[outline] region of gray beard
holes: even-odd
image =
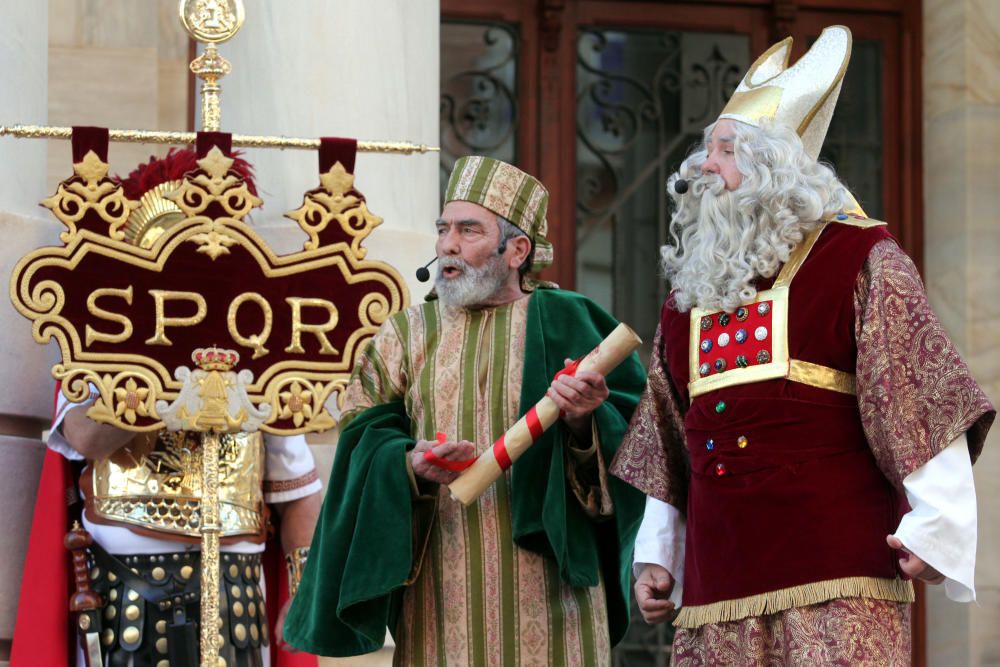
[[[460,308],[465,308],[490,304],[505,285],[509,275],[509,268],[505,266],[502,257],[495,256],[479,267],[472,267],[458,257],[445,257],[440,259],[435,285],[438,298],[444,305]],[[443,270],[448,267],[456,267],[461,269],[462,273],[458,278],[444,279]]]
[[[712,175],[706,175],[693,182],[689,196],[697,198],[696,220],[690,221],[682,235],[683,253],[663,262],[663,269],[675,292],[675,299],[683,312],[694,305],[711,310],[730,310],[755,292],[752,286],[754,276],[753,235],[747,227],[750,221],[740,215],[736,205],[735,193],[726,190],[722,179]]]
[[[689,222],[682,234],[683,253],[677,256],[674,249],[661,251],[663,272],[671,283],[679,310],[686,313],[693,305],[710,310],[725,310],[731,312],[742,303],[748,302],[756,296],[755,280],[759,277],[769,278],[774,276],[793,248],[817,224],[796,219],[783,222],[774,219],[767,211],[748,203],[747,193],[740,190],[727,191],[718,177],[709,175],[698,179],[691,185],[692,195],[698,197],[697,219]]]

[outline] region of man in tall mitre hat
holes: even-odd
[[[395,664],[503,665],[609,665],[611,648],[626,630],[630,595],[630,550],[642,511],[642,494],[605,474],[644,385],[644,373],[635,354],[605,378],[593,372],[562,373],[564,362],[590,352],[618,323],[589,299],[528,276],[552,261],[552,247],[546,239],[548,193],[538,180],[509,164],[475,155],[458,160],[448,183],[443,211],[436,223],[438,266],[434,292],[427,302],[392,316],[362,353],[345,394],[340,436],[329,487],[313,544],[310,564],[286,623],[286,638],[292,644],[317,654],[347,656],[381,648],[388,627],[396,639]],[[451,497],[447,488],[463,462],[489,448],[522,415],[546,394],[558,404],[563,414],[478,500],[466,507]]]
[[[80,634],[97,632],[103,661],[110,666],[193,667],[199,663],[201,454],[200,433],[186,432],[135,433],[92,421],[86,414],[97,395],[78,405],[58,393],[36,508],[24,579],[38,584],[23,587],[13,645],[12,667],[84,665],[86,659],[75,636],[66,634],[68,612],[65,585],[69,555],[63,545],[66,523],[76,515],[94,543],[89,547],[90,587],[104,602],[95,629],[89,616],[80,615]],[[302,575],[321,502],[321,486],[309,447],[302,435],[284,437],[258,433],[222,434],[219,485],[220,515],[220,656],[227,665],[297,667],[317,664],[314,656],[281,651],[280,624]],[[179,207],[164,196],[178,188],[185,173],[197,169],[195,150],[186,148],[149,161],[120,181],[126,198],[140,202],[124,227],[127,240],[147,248],[170,226],[185,218]],[[250,165],[237,157],[233,168],[255,193]],[[267,540],[273,524],[278,524],[278,540]],[[72,502],[67,513],[66,490]]]
[[[677,207],[670,224],[671,243],[662,249],[662,268],[673,289],[664,304],[649,369],[649,383],[610,472],[648,494],[634,555],[636,600],[648,623],[662,622],[678,607],[672,660],[677,664],[909,664],[910,653],[909,608],[914,596],[910,577],[941,584],[954,601],[974,601],[976,506],[971,465],[979,455],[995,412],[929,307],[917,270],[879,221],[868,219],[830,168],[816,162],[850,55],[850,31],[833,25],[793,67],[788,67],[791,38],[772,47],[754,63],[720,116],[667,185]]]

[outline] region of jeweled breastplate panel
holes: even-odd
[[[782,377],[788,373],[789,361],[787,337],[788,287],[778,287],[758,293],[756,300],[741,306],[731,313],[693,308],[690,315],[690,376],[689,392],[691,397],[724,387]]]

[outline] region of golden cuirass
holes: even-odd
[[[160,431],[154,443],[151,436],[140,435],[109,458],[93,461],[84,472],[81,485],[85,498],[88,519],[96,523],[121,524],[139,533],[170,539],[200,539],[202,485],[201,481],[202,461],[201,433],[184,431],[176,432]],[[239,540],[264,541],[266,526],[266,512],[262,493],[264,458],[263,438],[260,433],[220,434],[219,488],[221,535],[227,542]]]

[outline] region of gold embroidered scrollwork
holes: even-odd
[[[231,170],[234,159],[225,156],[218,147],[213,147],[204,158],[196,162],[201,171],[187,175],[176,192],[169,194],[168,198],[174,201],[189,219],[203,213],[210,204],[217,203],[222,206],[227,216],[241,220],[255,207],[262,205],[262,200],[251,193],[245,180],[238,174]]]
[[[372,327],[376,329],[382,325],[394,311],[386,295],[378,292],[371,292],[362,299],[358,309],[359,313],[359,318],[362,324],[368,327]]]
[[[91,210],[96,211],[100,218],[109,224],[109,237],[115,240],[122,240],[126,237],[122,230],[133,210],[138,206],[139,202],[127,199],[120,185],[107,178],[108,164],[102,161],[94,151],[88,151],[83,160],[74,164],[74,176],[60,183],[55,194],[43,200],[41,204],[52,211],[55,217],[69,229],[60,234],[60,240],[67,244],[77,235],[77,223]]]
[[[319,235],[325,230],[332,221],[336,221],[344,232],[352,237],[350,247],[355,259],[364,259],[368,250],[360,246],[363,241],[383,220],[369,211],[366,202],[360,197],[354,194],[354,175],[347,172],[341,163],[337,161],[329,171],[320,177],[321,187],[306,193],[303,205],[297,209],[286,214],[287,217],[296,221],[310,238],[304,243],[304,250],[313,250],[320,247]]]
[[[273,402],[278,420],[291,419],[293,424],[297,429],[307,422],[313,430],[333,428],[337,423],[324,405],[334,391],[342,391],[346,385],[346,380],[337,380],[328,383],[312,381],[294,374],[288,374],[273,381],[271,385],[274,389]]]
[[[188,219],[196,218],[205,223],[207,231],[192,236],[191,240],[200,246],[198,251],[209,255],[213,260],[229,252],[228,248],[239,242],[238,238],[232,234],[225,224],[226,220],[241,221],[253,208],[261,205],[262,201],[251,192],[247,183],[239,174],[231,170],[234,160],[224,155],[217,147],[213,147],[204,158],[197,161],[200,171],[186,175],[176,191],[163,195],[175,203]],[[200,217],[211,204],[219,204],[227,217],[214,218]]]
[[[64,288],[56,282],[51,280],[41,281],[31,287],[30,295],[27,290],[30,281],[25,280],[13,285],[11,291],[12,300],[19,308],[23,314],[32,318],[32,333],[35,340],[40,343],[47,341],[49,334],[45,331],[54,321],[58,320],[64,307],[66,298]]]
[[[113,375],[109,373],[101,374],[88,369],[77,368],[69,369],[59,363],[53,369],[53,377],[62,382],[63,392],[71,402],[84,402],[93,392],[96,399],[87,412],[87,416],[97,422],[120,426],[128,426],[134,428],[139,417],[147,417],[158,418],[155,407],[157,384],[154,380],[138,370],[126,370]],[[142,430],[154,430],[158,427],[154,425]],[[96,388],[96,392],[91,391],[91,385]]]

